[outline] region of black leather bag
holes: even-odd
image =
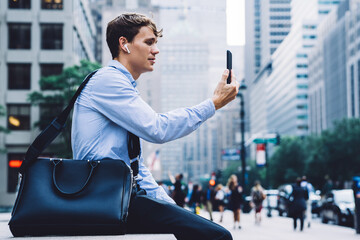
[[[124,162],[120,160],[109,159],[95,160],[97,161],[47,158],[38,158],[41,153],[61,131],[78,95],[95,72],[89,74],[77,91],[67,107],[35,140],[28,149],[20,170],[21,176],[20,187],[9,224],[10,230],[14,236],[75,235],[106,235],[125,234],[126,220],[132,192],[136,184],[133,177],[133,170]],[[130,159],[138,156],[140,149],[139,138],[129,132],[128,145]]]

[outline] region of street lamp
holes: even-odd
[[[242,171],[241,180],[244,193],[245,191],[245,183],[246,167],[245,156],[246,158],[245,145],[245,119],[244,100],[244,96],[241,92],[247,89],[247,86],[245,84],[245,79],[242,79],[240,84],[239,91],[237,96],[240,97],[240,121],[241,139],[241,143],[240,158],[242,166]]]

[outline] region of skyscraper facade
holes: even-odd
[[[245,78],[250,85],[256,74],[260,71],[261,67],[269,61],[270,57],[288,34],[291,28],[291,0],[250,0],[245,1],[246,27],[245,70]]]
[[[308,0],[310,1],[291,0],[291,29],[289,33],[272,55],[271,60],[266,64],[271,64],[272,69],[271,73],[264,82],[266,90],[267,118],[267,131],[278,132],[283,135],[304,136],[309,133],[309,101],[308,97],[309,91],[309,55],[318,41],[317,29],[318,25],[331,10],[335,9],[340,1],[322,1]],[[260,92],[252,93],[251,96],[256,98]],[[258,126],[260,124],[255,122],[251,124]],[[251,114],[256,114],[256,111],[251,111]],[[255,115],[252,119],[257,119]]]

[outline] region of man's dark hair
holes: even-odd
[[[113,59],[119,56],[119,38],[122,36],[126,38],[128,42],[132,42],[134,38],[138,33],[141,27],[146,26],[150,28],[154,33],[155,37],[162,37],[162,29],[158,30],[153,20],[149,18],[142,14],[134,13],[125,13],[117,17],[108,23],[106,33],[106,40],[111,53]]]

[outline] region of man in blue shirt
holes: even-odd
[[[130,159],[128,154],[127,141],[128,131],[149,142],[160,143],[171,141],[189,134],[198,128],[202,123],[215,114],[215,111],[235,99],[239,86],[233,74],[231,84],[226,84],[226,80],[229,73],[226,69],[212,97],[193,107],[177,109],[163,114],[156,113],[140,96],[136,88],[136,81],[142,73],[148,72],[153,70],[159,50],[156,45],[157,39],[161,34],[152,20],[141,14],[123,14],[108,23],[106,39],[113,58],[106,67],[100,68],[89,81],[78,98],[74,107],[72,131],[72,144],[74,159],[102,159],[106,158],[121,159],[129,165],[135,161],[139,161],[138,185],[146,191],[146,195],[134,197],[131,201],[128,218],[127,229],[129,233],[173,233],[177,239],[227,240],[232,238],[230,233],[220,226],[176,206],[173,201],[155,181],[150,172],[144,165],[142,156],[138,159]]]

